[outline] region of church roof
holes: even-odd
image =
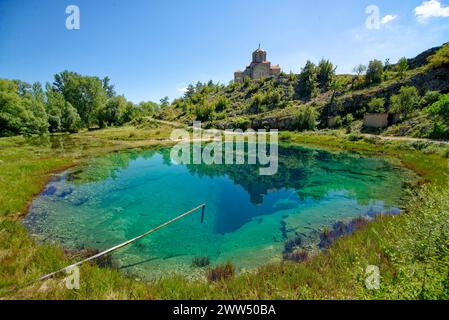
[[[266,53],[266,51],[260,48],[258,48],[258,49],[253,52],[256,53],[260,53],[258,52],[262,53]]]

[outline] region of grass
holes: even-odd
[[[435,150],[429,155],[407,143],[395,141],[359,140],[350,142],[343,134],[283,133],[281,137],[285,143],[300,144],[335,150],[381,155],[401,162],[421,175],[423,182],[430,182],[407,200],[405,214],[398,216],[380,216],[353,234],[339,238],[325,251],[311,252],[306,258],[300,250],[298,256],[299,263],[288,261],[264,266],[257,271],[232,275],[229,266],[211,266],[209,270],[220,270],[227,275],[214,277],[212,281],[192,281],[179,276],[172,276],[147,283],[130,278],[111,268],[101,268],[94,264],[83,265],[80,270],[81,286],[79,290],[66,290],[61,277],[38,283],[29,283],[39,276],[65,266],[79,258],[59,247],[35,243],[20,222],[20,218],[27,210],[28,203],[44,186],[51,174],[71,166],[80,165],[99,155],[131,148],[148,147],[157,145],[167,138],[171,129],[169,125],[161,125],[155,128],[138,128],[128,127],[85,132],[66,137],[57,136],[50,139],[17,137],[0,139],[0,297],[11,299],[272,299],[378,299],[382,298],[433,299],[448,299],[448,264],[447,221],[449,221],[448,160]],[[379,266],[382,275],[381,290],[371,292],[365,288],[365,268],[369,265]],[[416,270],[415,277],[411,276],[411,270]]]

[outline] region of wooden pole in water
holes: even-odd
[[[150,230],[136,237],[118,245],[106,250],[94,255],[79,262],[75,263],[57,271],[51,273],[43,276],[35,281],[41,281],[50,278],[59,273],[67,271],[86,262],[96,259],[107,254],[124,247],[152,233],[179,220],[192,213],[202,208],[201,223],[203,223],[204,219],[205,208],[206,204],[203,204],[191,210],[180,215],[173,219],[162,224],[157,227]]]
[[[202,225],[204,221],[205,210],[206,206],[205,203],[202,207],[201,222]]]

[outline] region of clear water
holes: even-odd
[[[273,176],[259,176],[258,167],[253,165],[175,165],[170,161],[168,148],[116,153],[95,159],[86,167],[66,172],[54,178],[33,202],[24,223],[39,240],[58,243],[72,249],[92,248],[103,250],[134,237],[203,203],[207,205],[204,225],[200,223],[200,211],[147,237],[113,254],[122,271],[148,278],[174,273],[194,274],[200,271],[190,266],[194,256],[208,256],[213,264],[231,261],[240,269],[250,269],[271,261],[280,260],[285,240],[298,235],[313,242],[318,230],[335,222],[386,211],[395,212],[400,200],[403,183],[411,177],[405,170],[385,160],[297,147],[280,147],[279,152],[279,172]]]

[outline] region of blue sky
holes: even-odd
[[[272,63],[280,65],[284,71],[298,72],[307,59],[317,62],[322,57],[331,59],[338,67],[338,73],[349,73],[356,64],[365,63],[374,58],[382,59],[389,58],[393,62],[403,56],[411,57],[429,48],[449,41],[449,0],[388,0],[321,0],[182,0],[94,0],[0,0],[0,77],[42,83],[53,80],[53,74],[67,69],[88,75],[109,76],[120,94],[135,102],[146,100],[158,101],[162,96],[177,97],[189,83],[212,80],[227,83],[232,80],[235,69],[243,69],[250,61],[252,51],[261,43]],[[368,29],[365,24],[368,15],[364,12],[369,4],[379,6],[382,22],[379,29]],[[66,7],[73,4],[80,8],[80,30],[67,30],[65,24],[67,16]]]

